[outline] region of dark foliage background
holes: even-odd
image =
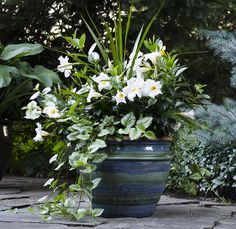
[[[178,52],[182,53],[208,51],[207,53],[184,54],[180,56],[181,61],[189,67],[186,78],[194,82],[199,82],[208,85],[206,90],[212,97],[215,102],[220,103],[223,97],[236,97],[229,85],[229,78],[230,66],[222,62],[207,49],[205,42],[198,32],[199,29],[219,30],[224,29],[230,31],[235,30],[236,20],[236,4],[235,0],[230,0],[226,1],[222,0],[166,0],[159,16],[152,27],[150,35],[156,34],[164,40],[169,50],[173,48]],[[86,32],[85,26],[81,20],[81,13],[86,17],[86,7],[97,26],[101,25],[101,15],[111,21],[112,19],[111,15],[117,8],[117,1],[109,0],[65,0],[61,1],[53,0],[1,0],[0,9],[0,41],[4,44],[26,42],[38,42],[47,46],[64,50],[66,45],[59,35],[71,35],[77,28],[79,33]],[[146,23],[156,11],[160,8],[162,1],[152,0],[134,0],[135,11],[130,35],[131,35],[130,43],[133,42],[139,30],[141,25]],[[57,67],[57,53],[45,52],[40,56],[36,57],[32,62],[39,62],[43,63],[47,66],[53,68]],[[121,0],[122,7],[125,12],[129,9],[131,0]]]

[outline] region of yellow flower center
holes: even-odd
[[[134,91],[134,93],[138,91],[138,89],[137,88],[133,88],[132,91],[133,93]]]
[[[55,114],[56,113],[56,109],[52,109],[51,112],[51,114]]]
[[[157,89],[156,86],[153,85],[151,88],[152,91],[155,91]]]
[[[160,53],[161,57],[162,56],[166,55],[165,51],[163,50],[161,50]]]
[[[118,95],[120,98],[124,98],[124,94],[123,93],[119,93]]]
[[[166,51],[166,46],[163,46],[161,51],[160,52],[161,56],[167,55],[166,54],[165,49]]]

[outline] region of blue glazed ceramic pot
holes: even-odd
[[[167,140],[157,140],[155,141],[124,141],[120,142],[112,141],[107,141],[107,147],[103,150],[109,156],[105,161],[99,164],[95,173],[95,177],[101,177],[102,179],[98,187],[93,192],[93,207],[105,209],[102,216],[107,217],[117,217],[121,216],[126,217],[147,217],[152,215],[163,192],[167,181],[170,168],[170,145],[171,141]]]

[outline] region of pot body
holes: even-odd
[[[107,146],[104,150],[104,152],[109,155],[107,159],[97,166],[95,177],[101,177],[102,179],[99,185],[93,192],[93,207],[105,209],[102,216],[107,217],[117,217],[121,216],[126,217],[146,217],[151,216],[154,212],[157,204],[164,190],[167,181],[170,168],[170,145],[171,141],[165,140],[157,140],[155,141],[124,141],[120,142],[112,141],[107,142]]]
[[[0,181],[7,168],[10,160],[12,149],[12,125],[10,125],[0,124]]]

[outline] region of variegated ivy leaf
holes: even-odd
[[[65,162],[63,162],[59,164],[54,170],[57,171],[63,166]]]
[[[54,178],[51,178],[45,182],[44,186],[48,186],[51,185],[54,180]]]
[[[99,184],[101,180],[101,178],[97,178],[93,180],[92,179],[92,184],[90,188],[90,190],[92,190],[96,188]]]
[[[56,161],[57,161],[58,154],[56,154],[52,157],[51,158],[49,161],[50,164]]]
[[[92,209],[92,215],[93,217],[97,217],[101,215],[103,213],[104,209],[96,208],[97,209]]]
[[[46,195],[44,196],[37,200],[39,201],[36,202],[40,203],[45,202],[43,201],[47,200],[48,196]]]
[[[136,140],[140,138],[142,134],[142,132],[137,128],[131,128],[129,134],[129,138],[132,140]]]
[[[123,117],[122,116],[121,122],[126,128],[130,128],[134,126],[136,121],[136,120],[135,116],[133,112],[131,112],[127,114]]]
[[[142,117],[144,118],[140,118],[137,122],[136,124],[137,128],[138,126],[142,126],[146,129],[151,125],[153,118],[151,117]]]
[[[106,145],[105,141],[101,140],[102,139],[97,139],[88,147],[88,151],[91,153],[93,153],[97,151],[98,149],[106,147]]]
[[[154,140],[156,139],[156,137],[155,133],[151,131],[148,131],[144,133],[143,136],[147,138],[147,139]]]

